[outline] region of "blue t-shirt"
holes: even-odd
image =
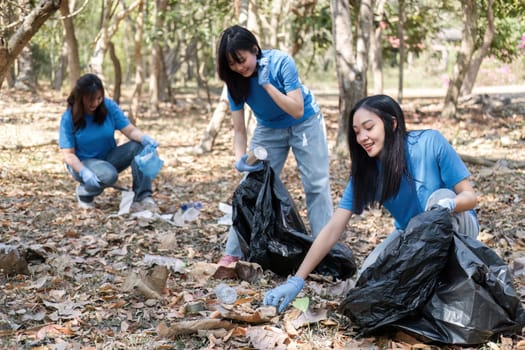
[[[409,173],[412,179],[403,176],[399,191],[395,196],[387,200],[383,205],[395,219],[395,228],[404,230],[411,218],[424,211],[425,205],[430,195],[435,191],[441,188],[453,189],[456,184],[470,176],[468,169],[457,153],[439,131],[433,130],[419,130],[409,132],[406,143],[406,153]],[[339,207],[353,212],[353,186],[351,178],[340,201]]]
[[[299,88],[301,89],[304,101],[304,115],[300,118],[296,119],[284,111],[275,103],[267,92],[259,85],[257,76],[249,78],[250,86],[250,94],[243,103],[236,104],[228,93],[229,104],[232,111],[236,111],[242,109],[245,103],[249,105],[255,115],[257,122],[264,126],[271,128],[285,128],[302,123],[305,120],[319,113],[320,109],[312,93],[302,84],[293,58],[284,52],[277,50],[262,50],[262,57],[268,58],[270,63],[270,83],[274,86],[281,92],[285,94]]]
[[[93,119],[93,115],[85,115],[86,127],[79,129],[75,132],[72,118],[71,109],[69,108],[64,112],[61,118],[59,133],[59,148],[74,148],[76,156],[81,160],[93,158],[101,159],[105,159],[108,153],[117,146],[114,134],[115,130],[120,130],[130,124],[129,120],[125,115],[116,102],[104,97],[104,103],[107,110],[107,114],[104,123],[101,125],[95,123]]]

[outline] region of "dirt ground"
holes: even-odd
[[[230,123],[225,121],[211,153],[195,154],[190,151],[200,141],[210,117],[204,96],[180,95],[175,105],[162,104],[160,115],[142,117],[137,124],[160,142],[159,153],[165,164],[154,184],[156,200],[163,214],[174,214],[183,203],[200,201],[204,204],[198,220],[179,227],[159,219],[133,219],[126,215],[118,216],[120,192],[109,188],[97,200],[97,209],[91,211],[77,210],[74,192],[75,183],[65,171],[57,145],[57,130],[66,97],[46,90],[36,95],[2,90],[0,104],[0,243],[11,246],[19,246],[39,254],[29,265],[29,274],[0,275],[0,346],[10,349],[89,349],[222,349],[255,348],[246,335],[237,333],[241,329],[250,329],[245,323],[227,333],[206,331],[166,338],[159,336],[159,324],[195,320],[183,312],[188,303],[213,299],[213,287],[220,281],[209,276],[221,254],[228,226],[217,223],[224,214],[219,208],[220,203],[231,204],[231,198],[241,176],[233,167]],[[481,226],[480,240],[494,250],[512,268],[517,292],[525,303],[525,96],[517,94],[497,95],[493,94],[462,101],[457,120],[444,120],[439,117],[439,99],[409,98],[403,104],[410,129],[434,128],[440,130],[467,161],[479,199],[477,211]],[[284,336],[301,349],[358,348],[365,349],[386,349],[441,348],[436,345],[424,345],[407,335],[391,334],[369,338],[356,338],[357,331],[338,315],[331,312],[324,321],[298,328],[294,335],[287,328]],[[185,270],[170,273],[162,299],[150,299],[122,288],[130,274],[147,270],[143,258],[148,254],[172,257],[184,262]],[[344,241],[353,251],[358,265],[392,228],[392,220],[384,210],[371,210],[349,222]],[[256,283],[227,280],[228,284],[241,286],[254,305],[260,305],[264,291],[282,282],[283,278],[266,271]],[[304,197],[294,162],[291,156],[281,177],[307,224]],[[349,160],[333,155],[330,161],[334,205],[338,203],[349,176]],[[317,96],[325,117],[330,147],[334,146],[337,129],[337,97],[319,92]],[[344,296],[321,297],[316,292],[323,283],[312,279],[301,296],[310,296],[312,303],[332,311]],[[487,349],[525,349],[525,332],[511,337],[499,338],[488,344],[473,347]],[[286,319],[294,313],[292,308],[266,326],[285,330]],[[128,169],[121,175],[121,183],[130,185],[130,174]],[[126,110],[129,104],[124,98],[122,105]]]

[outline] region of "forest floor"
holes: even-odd
[[[278,316],[261,307],[264,292],[282,282],[284,278],[247,264],[248,281],[235,278],[227,268],[219,274],[216,263],[220,258],[229,226],[218,223],[224,215],[219,204],[230,204],[241,176],[233,167],[230,123],[226,120],[210,153],[198,154],[190,152],[200,141],[211,115],[202,96],[179,96],[176,104],[161,106],[160,115],[141,117],[138,126],[160,142],[159,153],[165,164],[154,183],[155,197],[163,217],[132,217],[128,214],[118,215],[121,192],[109,188],[96,199],[97,210],[78,210],[74,193],[75,183],[64,169],[57,143],[57,131],[66,96],[46,90],[36,95],[3,89],[0,105],[0,264],[16,257],[7,253],[10,247],[29,263],[27,269],[18,265],[20,273],[0,274],[0,349],[366,349],[458,349],[462,347],[426,344],[406,333],[400,331],[359,338],[359,329],[336,311],[352,281],[330,281],[317,276],[310,277],[300,297],[308,297],[314,312],[305,313],[292,306]],[[444,120],[439,117],[439,99],[406,98],[403,105],[410,129],[434,128],[441,131],[465,159],[472,174],[472,182],[479,194],[479,205],[476,209],[481,225],[479,240],[493,249],[513,271],[516,291],[525,302],[525,95],[478,97],[461,103],[457,120]],[[392,228],[392,220],[384,210],[371,210],[350,221],[343,240],[352,250],[358,266]],[[304,196],[293,158],[289,157],[281,177],[306,223]],[[333,201],[337,205],[349,176],[349,159],[333,156],[330,161]],[[325,117],[330,147],[334,146],[337,129],[337,96],[319,93],[318,99]],[[465,347],[469,349],[525,349],[524,332],[511,336],[497,337],[487,344]],[[203,204],[197,220],[178,226],[165,219],[177,212],[183,203],[199,201]],[[222,281],[235,287],[239,298],[235,306],[218,305],[213,288]],[[130,186],[130,172],[126,170],[119,181]],[[169,263],[169,270],[159,268],[159,259]],[[129,104],[125,99],[122,104],[125,110]]]

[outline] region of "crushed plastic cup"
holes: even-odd
[[[232,304],[236,301],[237,297],[237,293],[234,288],[231,287],[223,283],[222,283],[218,285],[217,285],[214,290],[217,298],[219,302],[226,304]]]

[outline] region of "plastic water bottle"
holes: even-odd
[[[203,205],[202,202],[198,201],[197,202],[193,202],[185,203],[181,204],[181,209],[184,211],[188,210],[190,208],[194,208],[199,210],[202,209]]]
[[[188,222],[195,221],[198,217],[200,213],[200,209],[203,207],[202,202],[192,202],[190,203],[183,203],[181,206],[183,220]]]
[[[221,284],[217,285],[214,290],[217,298],[219,302],[226,304],[232,304],[236,301],[237,297],[237,294],[235,290],[231,287],[225,284],[221,283]]]

